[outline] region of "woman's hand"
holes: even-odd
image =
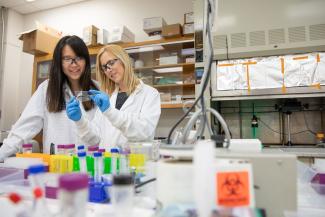
[[[105,93],[101,91],[94,90],[90,90],[88,91],[90,95],[89,95],[90,97],[103,113],[104,112],[110,107],[110,101],[109,96]]]
[[[79,101],[74,97],[71,97],[71,98],[66,106],[66,111],[67,115],[69,118],[70,119],[74,121],[79,121],[81,118],[81,110],[79,105]]]

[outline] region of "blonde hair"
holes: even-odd
[[[117,58],[120,60],[124,67],[124,71],[123,78],[122,82],[127,86],[127,95],[129,95],[133,93],[140,81],[135,74],[133,68],[131,64],[130,58],[129,56],[123,48],[117,45],[108,45],[102,48],[101,48],[97,56],[96,63],[96,76],[98,80],[100,83],[100,88],[103,92],[104,91],[110,95],[114,92],[117,86],[117,84],[110,79],[108,77],[103,71],[100,63],[100,59],[103,53],[106,52],[113,54]]]

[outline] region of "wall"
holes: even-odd
[[[14,121],[19,117],[20,110],[18,105],[19,105],[21,100],[20,95],[20,84],[23,82],[20,77],[21,73],[21,64],[20,64],[22,52],[21,42],[18,39],[17,34],[23,30],[23,16],[15,12],[16,11],[9,10],[7,20],[7,31],[5,37],[5,53],[3,61],[4,61],[4,72],[2,80],[1,91],[2,96],[1,111],[2,113],[0,130],[9,130]],[[6,135],[5,133],[2,137]]]
[[[10,105],[15,105],[15,111],[9,110],[10,106],[2,111],[5,118],[5,126],[10,128],[11,124],[15,122],[24,108],[31,95],[33,61],[33,56],[19,51],[21,51],[21,45],[16,36],[19,32],[33,28],[35,28],[35,20],[62,31],[65,34],[75,34],[82,37],[82,28],[89,25],[94,25],[100,28],[110,29],[111,26],[125,25],[136,35],[136,41],[141,41],[146,40],[148,36],[142,29],[142,20],[146,17],[163,16],[168,24],[183,23],[183,17],[184,13],[192,11],[192,0],[166,0],[162,1],[158,0],[125,0],[121,1],[111,0],[91,0],[93,1],[83,2],[62,7],[43,11],[22,16],[12,11],[11,13],[13,17],[20,17],[15,22],[8,25],[11,32],[8,39],[15,41],[14,46],[8,51],[7,60],[9,62],[15,59],[15,64],[11,66],[12,68],[5,71],[7,81],[11,81],[7,85],[5,93],[12,93],[10,99]],[[170,111],[168,117],[174,120],[178,115]],[[163,127],[164,131],[162,133],[165,137],[168,131],[167,127]],[[163,111],[162,117],[167,117],[167,112]]]

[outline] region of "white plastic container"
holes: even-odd
[[[60,204],[60,217],[86,217],[86,208],[88,197],[88,174],[81,174],[73,173],[71,174],[62,175],[59,179],[59,190],[58,197]]]

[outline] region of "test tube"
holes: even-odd
[[[67,143],[66,148],[67,153],[66,154],[71,156],[74,155],[75,155],[75,144],[68,144]]]
[[[123,150],[120,156],[120,162],[119,173],[122,174],[128,174],[130,173],[128,159],[128,155],[130,154],[130,150]]]
[[[104,153],[105,151],[105,149],[104,148],[100,148],[99,150],[98,148],[98,152]]]
[[[118,159],[119,155],[119,151],[118,148],[111,148],[111,173],[114,175],[118,173],[117,166]]]
[[[46,206],[46,202],[44,197],[45,189],[44,183],[42,181],[43,176],[45,172],[45,166],[41,164],[42,165],[38,165],[30,166],[28,170],[29,174],[29,178],[30,185],[32,189],[31,189],[34,195],[34,201],[32,213],[32,216],[38,217],[45,216],[49,216],[49,214]]]
[[[78,154],[79,162],[80,172],[87,173],[86,157],[86,153],[84,150],[83,152],[79,152]]]
[[[85,152],[85,146],[84,145],[80,145],[78,146],[77,147],[77,153],[84,152]]]
[[[87,207],[88,191],[88,178],[86,174],[79,174],[75,173],[73,174],[68,174],[62,175],[59,179],[59,189],[58,196],[60,207],[60,216],[65,217],[85,217],[87,212],[86,207]]]
[[[101,182],[101,177],[103,172],[102,159],[102,153],[100,152],[95,152],[94,155],[94,181],[97,182]]]
[[[94,153],[98,151],[99,147],[96,145],[92,145],[94,146],[89,146],[88,149],[88,154],[89,156],[93,156]]]
[[[25,153],[32,153],[32,149],[33,145],[31,144],[23,144],[22,147],[22,152]]]
[[[115,215],[113,216],[119,217],[132,216],[133,212],[134,188],[132,175],[118,175],[113,177],[113,182],[111,198],[112,198],[112,204],[114,209]]]
[[[56,153],[59,155],[64,155],[65,153],[65,145],[59,144],[58,146],[57,144],[57,149]]]

